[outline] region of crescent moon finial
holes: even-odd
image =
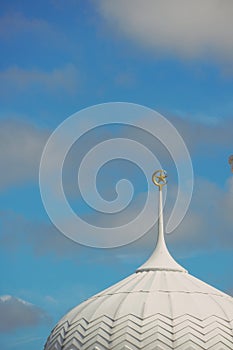
[[[167,182],[166,177],[167,179],[167,174],[165,170],[161,169],[156,171],[155,171],[153,175],[152,176],[152,180],[155,185],[159,187],[159,190],[161,190],[163,186],[167,184]]]

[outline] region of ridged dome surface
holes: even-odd
[[[75,308],[62,318],[52,332],[45,347],[46,350],[124,350],[136,350],[140,349],[147,350],[192,350],[206,349],[211,350],[233,350],[233,299],[227,295],[206,284],[185,272],[165,271],[145,271],[136,273],[104,291],[92,297]]]
[[[52,332],[45,346],[45,350],[204,350],[233,350],[233,298],[190,275],[186,270],[173,260],[168,251],[165,244],[163,230],[162,203],[162,193],[160,189],[159,230],[156,248],[150,259],[137,270],[138,271],[115,285],[92,297],[75,308],[62,318]]]

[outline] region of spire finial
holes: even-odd
[[[149,271],[158,270],[186,272],[186,270],[177,263],[171,256],[167,248],[164,236],[163,213],[162,187],[167,184],[167,174],[165,170],[161,169],[154,172],[152,176],[152,180],[155,185],[159,188],[159,194],[158,217],[158,234],[157,243],[154,251],[152,255],[147,262],[142,265],[136,272]]]
[[[165,170],[162,169],[160,170],[155,171],[153,175],[152,176],[152,180],[155,185],[159,187],[159,190],[161,190],[163,186],[167,184],[167,179],[166,181],[167,175],[167,174]]]

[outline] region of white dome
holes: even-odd
[[[174,349],[178,350],[205,349],[217,350],[224,349],[233,349],[233,299],[225,294],[186,273],[170,271],[143,271],[132,275],[101,293],[96,295],[73,309],[56,326],[47,342],[45,350],[107,350],[138,349],[149,350],[162,349],[160,350]]]
[[[160,201],[159,234],[156,248],[150,259],[132,275],[113,286],[94,296],[76,307],[61,319],[50,335],[45,346],[45,350],[190,350],[233,350],[233,298],[190,275],[187,271],[174,261],[168,251],[164,242],[162,209],[162,193],[160,187]]]

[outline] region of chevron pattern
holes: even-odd
[[[120,318],[112,319],[105,315],[91,320],[90,322],[83,317],[70,324],[66,321],[57,325],[53,330],[45,346],[45,350],[233,350],[233,322],[213,315],[201,320],[191,315],[187,314],[172,319],[162,314],[157,314],[143,319],[132,314]]]

